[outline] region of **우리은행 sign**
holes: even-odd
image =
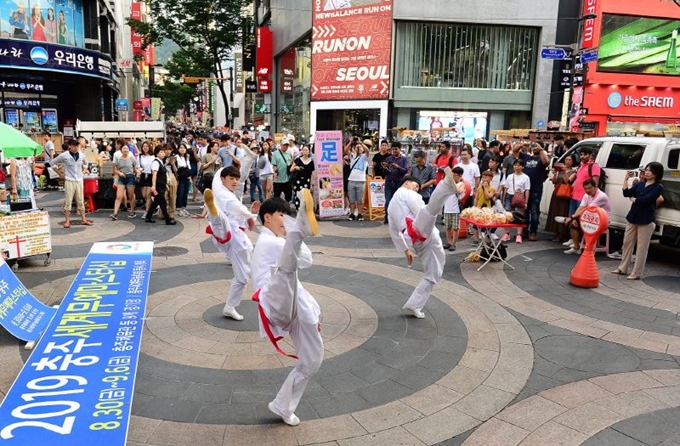
[[[0,406],[0,444],[22,446],[41,445],[124,445],[126,440],[148,288],[153,248],[153,242],[110,242],[94,244],[52,321]]]
[[[343,216],[344,212],[343,161],[342,131],[318,131],[315,135],[315,166],[318,180],[319,206],[319,218]]]

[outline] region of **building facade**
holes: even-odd
[[[275,131],[303,135],[320,130],[342,130],[353,134],[387,136],[389,128],[428,130],[434,127],[448,128],[467,140],[477,137],[488,137],[491,130],[507,128],[526,128],[540,120],[548,120],[553,66],[540,60],[540,51],[543,46],[554,44],[559,3],[536,0],[498,0],[453,2],[441,0],[424,3],[405,0],[352,0],[349,7],[335,8],[341,3],[328,0],[302,1],[269,0],[258,3],[259,26],[270,26],[274,35],[274,60],[271,121]]]

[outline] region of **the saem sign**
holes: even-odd
[[[585,107],[589,110],[589,114],[597,114],[621,116],[664,117],[680,117],[680,112],[677,106],[680,102],[680,90],[672,89],[639,88],[635,87],[623,88],[613,86],[609,87],[593,86],[585,96]]]
[[[591,48],[595,46],[595,35],[596,19],[592,18],[588,18],[583,21],[583,30],[582,37],[581,48],[586,49]],[[596,14],[597,4],[597,0],[584,0],[584,5],[583,16]]]
[[[312,83],[311,92],[313,101],[328,100],[386,99],[389,97],[391,57],[392,21],[392,0],[369,0],[360,6],[346,6],[350,3],[337,0],[313,0],[312,62]]]

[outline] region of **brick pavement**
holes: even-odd
[[[319,444],[330,445],[396,445],[585,444],[590,445],[675,444],[680,436],[676,421],[680,404],[680,303],[680,280],[670,252],[653,245],[645,280],[631,283],[608,273],[617,263],[598,254],[602,285],[590,291],[570,287],[567,277],[577,258],[563,255],[559,246],[544,241],[509,246],[510,261],[516,271],[492,263],[479,273],[474,263],[461,263],[470,247],[468,240],[460,240],[456,253],[449,253],[444,276],[427,305],[423,321],[408,317],[400,308],[422,275],[418,262],[410,269],[391,245],[386,227],[376,222],[323,222],[323,236],[309,240],[316,264],[300,277],[325,310],[325,358],[321,371],[311,383],[297,413],[303,421],[295,429],[281,424],[265,410],[293,362],[279,355],[258,336],[254,304],[243,301],[243,323],[223,318],[220,313],[232,273],[203,231],[206,222],[182,218],[176,227],[143,224],[142,219],[110,221],[106,210],[95,214],[93,228],[76,227],[66,231],[60,227],[59,194],[38,197],[53,217],[54,263],[46,268],[38,260],[22,262],[19,276],[42,301],[54,304],[63,296],[92,242],[107,240],[153,240],[169,253],[155,257],[128,445],[183,445]],[[0,330],[0,395],[4,396],[27,356],[18,342]]]

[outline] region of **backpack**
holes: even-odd
[[[482,258],[486,259],[490,259],[490,261],[495,262],[501,261],[501,259],[504,260],[507,258],[507,248],[504,244],[500,244],[496,253],[492,256],[493,247],[489,244],[485,243],[482,247],[480,253]]]
[[[453,168],[454,157],[450,152],[449,155],[449,159],[448,164],[449,168]],[[443,155],[440,153],[435,159],[435,164],[436,166],[439,160]]]
[[[605,190],[606,178],[606,174],[604,170],[600,166],[601,173],[598,179],[598,182],[597,187],[604,192]],[[589,178],[593,179],[592,168],[595,163],[590,163],[588,167],[588,170]]]

